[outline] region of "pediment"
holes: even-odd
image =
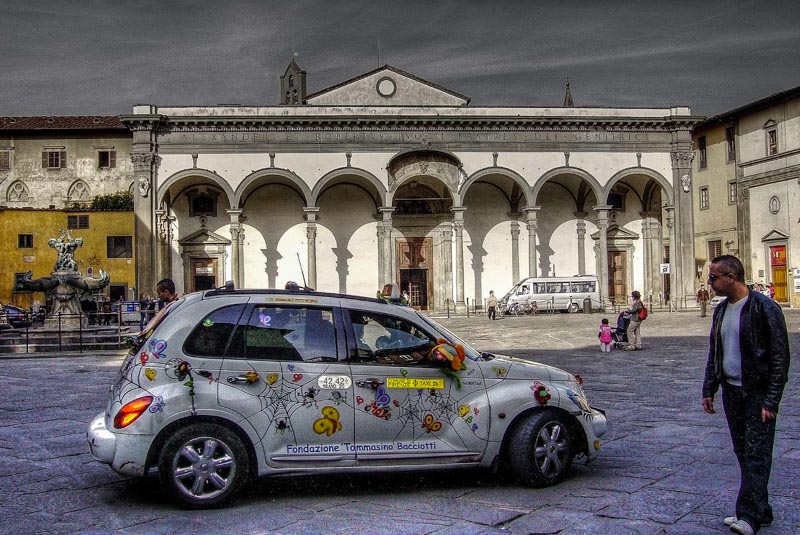
[[[776,229],[774,229],[767,233],[761,240],[762,242],[771,241],[783,241],[788,240],[789,236],[786,234]]]
[[[471,101],[468,97],[388,65],[385,65],[375,70],[341,83],[308,95],[305,102],[310,105],[333,106],[465,106]]]
[[[180,240],[179,243],[182,246],[201,245],[230,245],[231,241],[228,239],[206,229],[200,229]]]
[[[617,225],[610,225],[606,232],[606,236],[608,240],[623,241],[639,240],[640,235]],[[590,236],[594,240],[599,240],[600,232],[599,230],[594,233]]]

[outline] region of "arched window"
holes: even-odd
[[[82,180],[78,180],[73,183],[68,192],[68,202],[73,203],[86,203],[90,201],[90,190],[88,184]]]
[[[28,188],[23,182],[19,181],[15,181],[10,185],[8,189],[6,198],[8,202],[30,202],[30,196]]]
[[[776,155],[778,152],[778,144],[777,123],[773,120],[768,120],[763,127],[765,133],[766,153],[767,156]]]

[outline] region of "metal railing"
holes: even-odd
[[[8,326],[3,322],[3,327],[0,331],[0,353],[21,353],[75,351],[82,352],[86,350],[114,350],[124,348],[124,337],[139,331],[139,320],[134,323],[123,315],[123,310],[107,313],[97,313],[61,314],[45,319],[26,314],[22,319],[19,315],[4,315],[10,320]],[[74,323],[76,327],[69,327]]]

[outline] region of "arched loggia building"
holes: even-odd
[[[386,282],[397,282],[410,291],[414,306],[441,311],[449,304],[482,299],[492,290],[502,294],[523,276],[598,274],[605,301],[623,301],[634,288],[657,299],[669,291],[678,307],[695,291],[691,184],[691,129],[699,120],[687,108],[471,107],[467,97],[387,65],[314,94],[305,94],[306,74],[292,61],[282,79],[281,106],[160,107],[142,104],[121,119],[133,132],[133,160],[138,186],[136,193],[138,288],[152,288],[161,277],[173,277],[182,293],[234,281],[238,287],[281,287],[291,279],[322,290],[372,295]]]

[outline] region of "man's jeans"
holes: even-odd
[[[776,424],[776,420],[769,420],[762,422],[761,413],[762,405],[760,395],[746,394],[743,388],[723,383],[722,399],[735,454],[740,467],[740,487],[736,503],[736,517],[747,521],[757,531],[763,524],[772,522],[773,518],[772,508],[769,504],[768,485],[772,462],[772,456]]]

